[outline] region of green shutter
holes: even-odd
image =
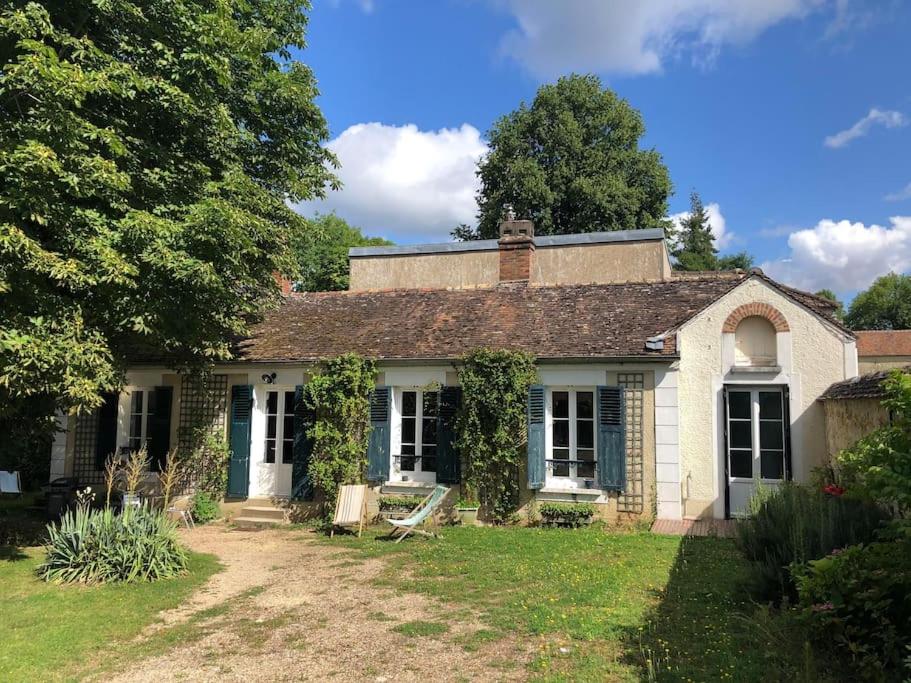
[[[228,485],[228,495],[236,497],[246,497],[248,493],[251,426],[251,417],[253,401],[253,387],[249,385],[232,385],[229,442],[231,451],[230,455]]]
[[[165,465],[170,444],[170,433],[173,390],[171,386],[159,386],[149,393],[148,400],[150,400],[148,421],[147,426],[148,444],[147,448],[152,471],[161,471]]]
[[[529,390],[527,411],[528,433],[527,456],[528,462],[527,469],[528,488],[534,490],[544,487],[546,473],[545,434],[545,387],[541,385],[532,385]]]
[[[437,446],[437,482],[454,484],[460,482],[460,456],[454,444],[456,436],[456,417],[461,404],[462,394],[461,387],[442,387],[440,393],[440,401],[438,415]]]
[[[298,385],[295,389],[294,420],[293,460],[292,471],[292,499],[307,500],[312,500],[313,490],[308,471],[310,458],[313,446],[313,441],[309,432],[315,421],[315,415],[313,411],[304,400],[304,386]]]
[[[96,438],[96,470],[100,471],[104,469],[106,459],[115,454],[117,437],[119,393],[103,393],[102,398],[103,402],[98,411],[98,420]]]
[[[391,388],[387,386],[377,386],[371,395],[370,402],[370,411],[371,429],[368,446],[368,466],[367,477],[369,481],[380,482],[387,481],[389,477],[390,463],[390,400]]]
[[[598,441],[597,446],[597,468],[599,486],[604,490],[623,491],[626,483],[626,441],[625,428],[626,416],[624,391],[622,387],[614,386],[598,386],[597,391]]]

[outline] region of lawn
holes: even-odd
[[[213,556],[190,554],[190,574],[184,577],[154,583],[92,587],[49,585],[35,578],[35,569],[44,557],[41,548],[20,549],[9,546],[0,546],[0,583],[3,598],[0,607],[0,681],[19,681],[74,679],[100,661],[112,659],[126,642],[132,639],[147,625],[155,620],[159,611],[177,606],[220,566]]]
[[[341,536],[328,542],[347,547],[364,556],[385,556],[389,565],[380,581],[399,589],[425,593],[464,609],[466,618],[481,617],[491,639],[510,633],[537,638],[539,651],[531,666],[533,677],[545,680],[655,680],[680,681],[736,680],[741,681],[798,680],[807,676],[802,670],[803,640],[793,626],[747,602],[738,588],[745,564],[730,540],[715,538],[682,538],[639,533],[607,533],[599,529],[561,530],[510,528],[451,528],[438,540],[410,539],[396,546],[371,534],[362,539]]]

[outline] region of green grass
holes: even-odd
[[[352,549],[364,556],[387,556],[388,566],[380,581],[402,591],[417,591],[465,608],[465,617],[479,616],[486,626],[485,637],[493,639],[513,632],[524,639],[537,636],[540,648],[531,667],[536,677],[546,680],[641,680],[653,672],[656,680],[679,681],[737,680],[741,681],[800,680],[803,643],[799,633],[774,614],[760,618],[738,587],[746,565],[730,540],[714,538],[686,539],[642,533],[607,533],[600,529],[556,530],[516,528],[451,528],[438,540],[412,539],[396,546],[369,533],[362,540],[343,536],[327,542]]]
[[[196,588],[220,567],[217,560],[210,555],[190,554],[190,573],[184,577],[152,583],[92,587],[48,584],[37,579],[34,571],[43,558],[43,550],[39,548],[18,549],[0,548],[0,584],[3,594],[0,609],[0,681],[57,680],[77,678],[79,673],[129,648],[126,644],[157,617],[159,611],[178,606]]]

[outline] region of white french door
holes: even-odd
[[[777,486],[788,477],[787,446],[787,414],[784,391],[779,387],[749,388],[729,385],[726,389],[726,464],[729,511],[731,516],[742,516],[748,512],[749,503],[758,486]]]

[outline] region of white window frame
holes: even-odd
[[[597,473],[598,433],[597,422],[597,386],[547,386],[546,391],[546,428],[545,441],[547,462],[554,459],[553,433],[554,417],[554,405],[553,396],[554,392],[567,392],[569,403],[569,460],[576,460],[578,451],[577,420],[577,392],[588,392],[592,394],[593,463],[595,468],[592,477],[577,477],[577,465],[569,464],[569,476],[554,475],[554,463],[546,462],[545,488],[566,489],[584,489],[586,479],[594,480],[590,490],[598,490]]]
[[[746,450],[732,448],[731,430],[730,425],[732,421],[745,421],[745,418],[731,418],[729,405],[725,407],[727,422],[728,436],[726,440],[726,451],[725,455],[728,460],[728,475],[730,483],[748,483],[759,481],[764,484],[779,484],[787,480],[788,475],[787,458],[787,431],[789,426],[786,422],[787,411],[784,403],[786,398],[782,387],[778,385],[727,385],[728,396],[731,392],[750,393],[751,427],[751,477],[735,477],[730,471],[730,456],[732,450]],[[781,451],[782,476],[779,480],[761,476],[761,454],[762,450],[771,451]],[[760,433],[762,421],[771,422],[780,422],[781,426],[782,449],[761,448]],[[781,418],[760,418],[760,410],[759,393],[779,393],[782,408]]]
[[[287,393],[295,394],[296,388],[292,386],[272,385],[266,385],[263,390],[263,396],[262,417],[263,421],[262,444],[262,464],[266,466],[280,466],[291,467],[293,463],[293,427],[290,439],[286,439],[284,432],[284,418],[290,415],[293,420],[294,412],[293,397],[290,412],[288,412],[285,398]],[[268,398],[269,392],[277,392],[276,435],[274,439],[276,443],[275,459],[272,463],[267,461],[267,443],[272,440],[268,436],[268,422],[270,415],[268,411]],[[285,463],[283,459],[283,447],[286,440],[292,441],[291,461]]]
[[[120,455],[123,449],[138,450],[144,445],[148,446],[149,435],[148,428],[150,413],[149,407],[150,403],[149,399],[151,394],[155,391],[155,387],[143,386],[127,386],[120,395],[118,403],[119,413],[118,445],[117,454]],[[140,439],[139,448],[133,449],[132,442],[133,395],[138,392],[143,392],[143,413],[135,413],[141,416]]]
[[[419,458],[415,460],[415,469],[402,471],[401,466],[402,428],[403,418],[404,392],[414,392],[416,396],[415,435],[415,456],[423,456],[422,434],[424,395],[428,393],[437,393],[437,408],[438,412],[441,390],[437,388],[427,388],[402,386],[393,388],[392,395],[393,404],[391,416],[392,420],[390,451],[390,482],[396,483],[405,481],[402,477],[408,477],[408,482],[435,484],[437,480],[437,470],[439,466],[439,441],[437,445],[437,466],[434,471],[424,472],[423,467],[423,461]]]

